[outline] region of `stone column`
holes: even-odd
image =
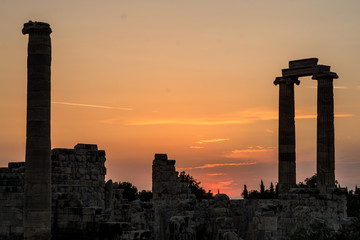
[[[25,180],[24,228],[24,239],[29,240],[51,240],[51,154],[50,131],[50,76],[51,52],[50,25],[46,23],[36,22],[25,23],[22,32],[24,34],[29,34],[27,67],[28,67],[27,107],[26,155]]]
[[[279,163],[278,168],[278,174],[279,192],[282,193],[287,192],[288,190],[296,185],[296,165],[295,161],[296,157],[295,150],[295,131],[294,108],[294,83],[299,85],[300,81],[296,78],[290,78],[278,77],[274,82],[275,85],[279,85],[279,124],[278,147],[278,159]]]
[[[316,74],[312,77],[318,81],[317,114],[317,180],[318,188],[320,192],[325,193],[331,191],[335,186],[335,159],[334,136],[334,111],[333,88],[333,79],[339,78],[336,73],[327,72],[327,73]]]

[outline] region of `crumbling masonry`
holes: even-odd
[[[121,191],[113,188],[111,179],[105,183],[105,152],[97,149],[97,145],[79,144],[73,149],[52,149],[52,239],[101,240],[121,240],[154,239],[158,240],[193,239],[212,239],[216,240],[233,239],[245,239],[249,240],[264,239],[286,239],[297,229],[302,227],[306,228],[317,223],[324,223],[335,230],[339,229],[340,225],[347,222],[346,211],[346,197],[340,189],[330,194],[321,194],[315,189],[294,189],[289,193],[281,194],[279,199],[264,200],[260,199],[231,200],[224,194],[217,194],[214,199],[197,200],[179,179],[174,160],[168,160],[166,154],[156,154],[153,163],[153,192],[157,193],[151,202],[142,202],[138,200],[130,202],[123,198]],[[24,183],[25,162],[20,163],[9,163],[8,167],[0,169],[0,239],[9,240],[23,239]]]

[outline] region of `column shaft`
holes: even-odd
[[[28,78],[27,101],[27,121],[26,144],[25,192],[24,219],[24,239],[29,240],[50,240],[51,236],[51,154],[50,131],[50,76],[51,54],[51,43],[50,36],[51,30],[48,24],[35,22],[24,23],[23,34],[29,34],[28,53]]]
[[[318,105],[317,114],[318,112],[317,121],[317,180],[318,187],[321,192],[326,192],[330,190],[335,187],[335,159],[334,136],[334,112],[333,89],[333,78],[325,75],[316,77],[318,81]]]
[[[295,151],[295,131],[294,108],[294,83],[300,83],[296,80],[283,78],[277,82],[275,80],[275,84],[279,84],[279,117],[278,156],[279,164],[278,168],[279,186],[279,192],[287,192],[288,190],[296,185],[296,167],[295,158],[296,160]]]

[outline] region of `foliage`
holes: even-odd
[[[271,181],[269,190],[271,195],[275,195],[275,191],[273,183]]]
[[[360,192],[359,191],[357,187],[355,188],[355,194],[353,190],[348,191],[347,196],[347,213],[349,217],[360,217],[360,195],[357,193],[356,192]]]
[[[337,235],[335,231],[330,228],[325,224],[321,223],[318,224],[314,225],[311,225],[309,229],[301,228],[297,229],[290,237],[290,240],[337,240]]]
[[[199,182],[190,175],[185,173],[185,171],[182,171],[179,176],[181,182],[183,182],[187,183],[191,191],[191,193],[195,195],[197,199],[211,199],[213,198],[213,194],[210,189],[207,193],[201,186],[200,188],[200,183],[202,182]]]
[[[130,200],[128,201],[132,201],[136,199],[137,199],[137,191],[138,193],[137,187],[136,187],[129,182],[116,182],[113,184],[113,188],[116,189],[123,189],[123,196],[124,198]]]
[[[260,189],[260,193],[263,194],[264,194],[265,190],[265,187],[263,183],[263,180],[261,180]]]
[[[244,183],[244,189],[241,195],[242,195],[244,199],[247,199],[248,197],[248,192],[247,187]]]
[[[297,185],[297,187],[302,188],[316,188],[317,186],[317,174],[315,174],[309,178],[307,178],[303,181],[305,182],[299,182]]]
[[[138,191],[137,197],[142,201],[149,202],[153,197],[153,193],[150,191],[143,190],[139,192]]]
[[[351,240],[360,239],[360,221],[359,217],[353,221],[351,225],[347,227],[343,227],[337,232],[336,232],[323,223],[311,226],[309,229],[301,228],[297,229],[290,237],[290,240]]]
[[[271,181],[270,188],[266,190],[263,182],[261,179],[260,188],[260,192],[256,190],[251,190],[249,193],[246,185],[244,185],[244,189],[241,195],[242,195],[244,199],[272,199],[277,198],[277,194],[275,191],[273,183]]]

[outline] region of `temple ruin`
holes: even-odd
[[[308,58],[289,62],[289,69],[282,69],[282,76],[275,79],[274,84],[279,86],[279,125],[278,148],[278,159],[279,163],[278,170],[278,181],[280,192],[286,192],[296,186],[296,172],[295,133],[294,89],[294,84],[300,85],[299,77],[312,76],[313,79],[318,81],[317,94],[317,170],[318,188],[322,193],[331,192],[335,186],[335,159],[334,136],[334,111],[333,88],[333,80],[338,78],[337,74],[330,71],[330,66],[322,65],[318,65],[318,58]]]
[[[289,68],[282,71],[282,77],[275,78],[275,85],[279,85],[279,174],[280,193],[277,199],[244,199],[232,200],[225,194],[218,194],[212,199],[197,199],[191,192],[188,185],[181,181],[175,167],[176,161],[168,159],[166,154],[155,154],[152,164],[152,186],[153,198],[148,202],[139,200],[129,201],[123,197],[123,190],[116,187],[111,180],[105,181],[106,169],[105,165],[106,157],[105,150],[98,150],[97,145],[79,143],[72,149],[57,148],[50,150],[50,67],[51,59],[50,26],[45,23],[31,22],[24,24],[23,34],[29,34],[28,57],[28,94],[26,155],[25,162],[9,163],[7,167],[0,167],[0,239],[5,240],[36,239],[69,240],[244,240],[287,240],[298,228],[306,228],[321,223],[336,231],[344,224],[349,223],[346,211],[345,189],[335,188],[334,169],[334,113],[332,81],[338,76],[331,72],[329,66],[317,65],[317,58],[290,61]],[[318,189],[308,189],[292,188],[296,185],[294,99],[294,84],[299,84],[298,77],[311,76],[318,81],[317,159]]]

